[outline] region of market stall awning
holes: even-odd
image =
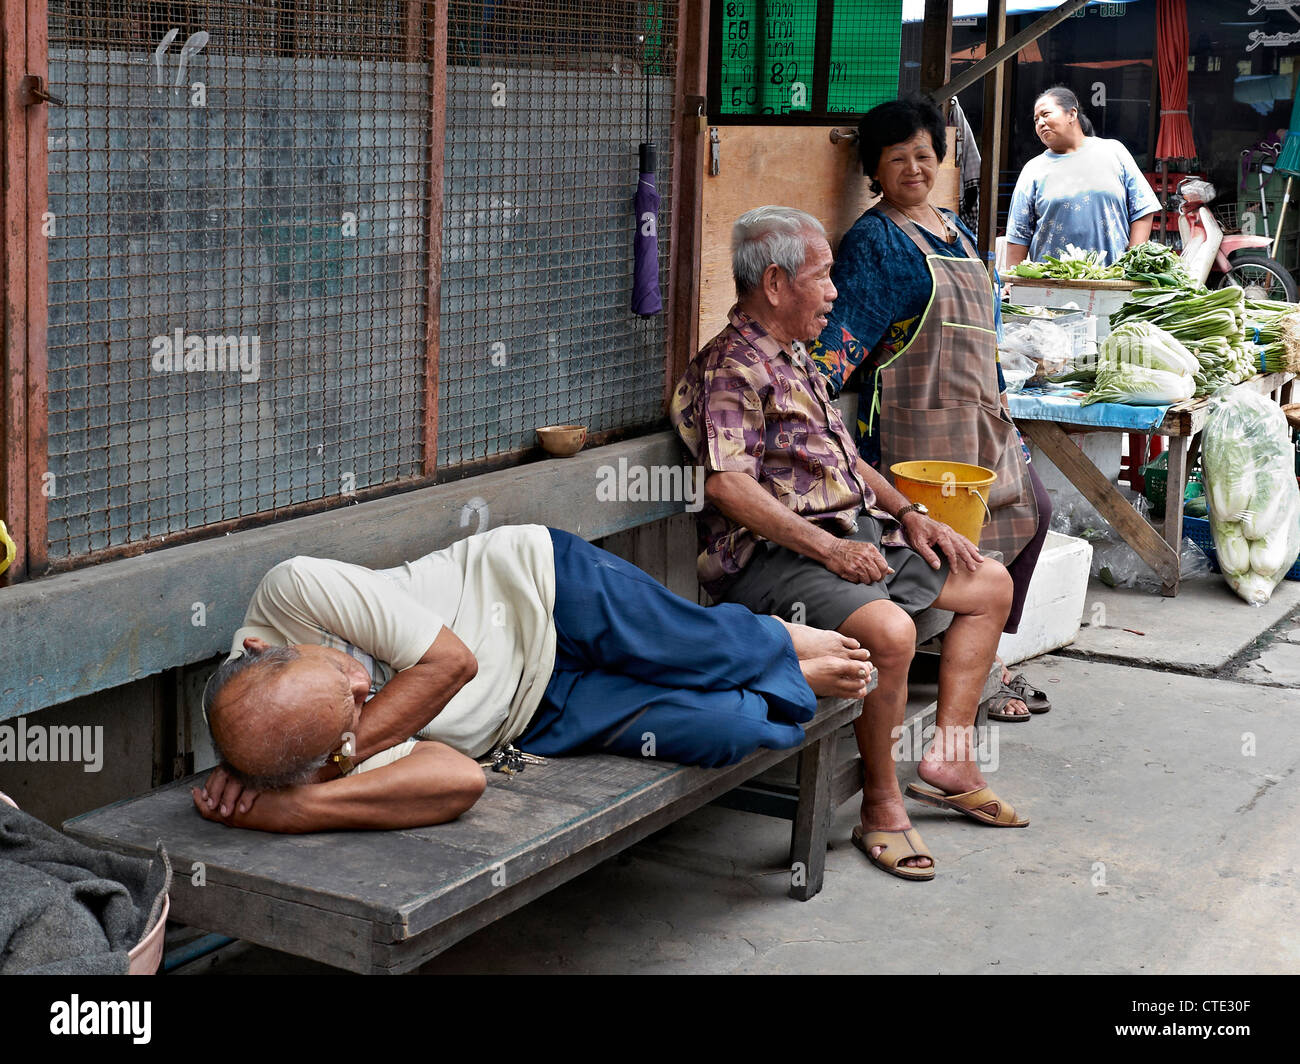
[[[1060,0],[1008,0],[1005,11],[1008,16],[1020,14],[1048,12],[1060,6]],[[984,18],[987,13],[987,0],[953,0],[953,18]],[[923,21],[925,0],[903,0],[902,19],[903,23]],[[1117,0],[1122,3],[1134,2],[1134,0]],[[1094,3],[1100,3],[1104,0],[1094,0]]]

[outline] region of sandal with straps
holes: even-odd
[[[1030,713],[1016,714],[1006,712],[1006,707],[1011,701],[1022,700],[1020,695],[1004,683],[993,695],[980,704],[980,709],[985,711],[988,719],[992,720],[1010,722],[1027,722],[1030,718]]]
[[[866,856],[871,863],[887,873],[906,880],[925,881],[935,879],[935,861],[914,827],[899,831],[878,831],[863,832],[860,827],[854,827],[852,834],[853,844]],[[900,863],[914,857],[924,857],[932,860],[929,867],[908,866]],[[879,856],[872,856],[871,848],[877,846],[882,847]]]
[[[1014,676],[1005,686],[1014,692],[1024,702],[1030,713],[1039,714],[1049,712],[1051,708],[1051,704],[1044,692],[1033,687],[1022,672]]]

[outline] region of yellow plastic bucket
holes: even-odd
[[[998,476],[994,471],[972,464],[926,460],[896,463],[890,467],[896,488],[911,502],[924,504],[935,519],[946,524],[978,545],[983,525],[990,514],[987,499],[990,487]]]
[[[0,575],[6,571],[16,556],[16,545],[9,535],[4,521],[0,520]]]

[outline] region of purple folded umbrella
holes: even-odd
[[[634,271],[631,309],[639,316],[648,317],[662,312],[663,307],[659,281],[659,258],[657,234],[660,199],[655,182],[655,154],[653,144],[641,144],[641,169],[635,199]]]

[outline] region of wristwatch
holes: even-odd
[[[897,511],[895,518],[900,524],[903,518],[909,513],[913,512],[917,512],[923,515],[929,515],[928,507],[921,503],[912,503]]]

